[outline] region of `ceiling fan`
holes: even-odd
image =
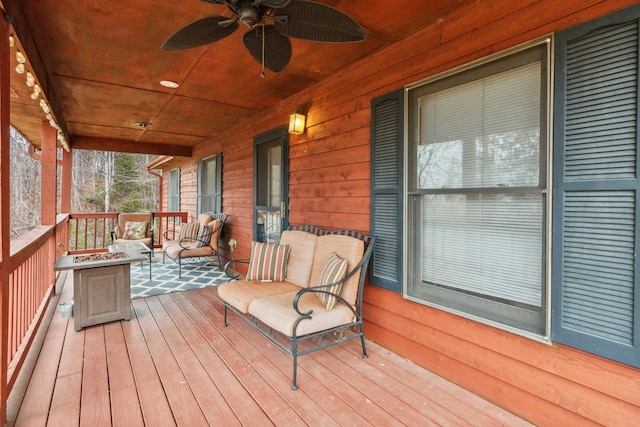
[[[244,45],[255,60],[262,64],[264,78],[264,67],[276,73],[284,70],[291,58],[292,48],[289,37],[323,43],[347,43],[364,41],[366,33],[358,23],[348,16],[334,8],[317,2],[302,0],[201,0],[207,3],[225,5],[234,13],[235,17],[210,16],[199,19],[181,28],[167,39],[162,46],[163,50],[170,51],[186,49],[205,45],[223,39],[237,30],[240,21],[250,29],[243,36]],[[272,21],[268,26],[265,21]]]

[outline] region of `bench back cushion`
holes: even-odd
[[[317,236],[307,232],[296,230],[286,230],[281,233],[280,244],[290,245],[291,249],[289,254],[286,272],[286,280],[305,288],[310,286],[310,279],[314,256],[314,252]]]
[[[311,272],[310,283],[311,286],[318,286],[320,277],[324,264],[331,253],[334,252],[341,258],[347,261],[347,275],[351,272],[362,258],[364,251],[364,241],[353,237],[341,235],[330,235],[318,236],[315,247],[315,253]],[[362,271],[345,281],[339,294],[352,305],[355,305],[357,297],[359,277]]]

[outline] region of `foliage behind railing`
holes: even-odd
[[[111,242],[110,232],[115,228],[117,213],[70,213],[69,230],[69,253],[81,253],[105,250]]]

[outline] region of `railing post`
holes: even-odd
[[[62,166],[61,189],[61,213],[67,214],[71,213],[71,197],[72,175],[72,149],[67,150],[63,150]]]
[[[0,368],[0,424],[4,425],[6,418],[8,391],[7,379],[8,375],[8,319],[10,260],[10,150],[10,48],[9,44],[10,26],[4,10],[0,9],[4,19],[0,19],[0,283],[1,287],[0,298],[0,325],[1,329]]]
[[[41,224],[55,227],[56,223],[57,193],[57,131],[52,127],[48,121],[42,121],[42,141],[41,145],[42,159],[41,163],[42,173],[41,196]],[[47,285],[51,285],[55,284],[55,272],[53,268],[56,259],[55,244],[49,244],[46,253],[46,262],[47,268],[46,273]]]

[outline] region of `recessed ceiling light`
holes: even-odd
[[[151,126],[151,123],[145,122],[136,122],[135,125],[143,129],[147,129],[146,128]]]
[[[173,81],[166,80],[162,80],[160,83],[161,85],[165,87],[174,89],[179,87],[179,85],[177,82]]]

